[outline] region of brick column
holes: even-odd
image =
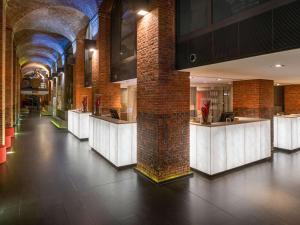
[[[78,109],[82,108],[82,97],[84,96],[88,96],[88,110],[91,111],[92,109],[92,88],[85,88],[84,85],[84,72],[85,47],[83,35],[76,40],[75,66],[74,66],[73,87],[73,108]]]
[[[287,114],[299,114],[300,112],[300,85],[288,85],[284,87],[284,112]]]
[[[17,58],[15,49],[15,45],[14,47],[13,54],[13,124],[15,125],[17,121]]]
[[[6,119],[6,127],[13,127],[13,94],[14,96],[13,89],[13,82],[14,78],[13,71],[13,34],[12,30],[7,28],[6,31],[6,54],[5,58],[6,62],[5,67],[6,67],[5,76],[6,83],[5,88],[5,97],[6,101],[5,105]]]
[[[99,20],[100,27],[99,28],[99,35],[97,39],[97,44],[98,50],[94,53],[93,60],[93,99],[97,95],[101,95],[101,106],[104,113],[108,113],[109,108],[120,109],[121,107],[121,95],[120,84],[116,84],[111,82],[110,75],[110,50],[111,52],[110,43],[110,15],[109,15],[111,3],[106,1],[100,9]]]
[[[262,80],[258,79],[256,80],[234,81],[233,84],[233,110],[236,116],[247,117],[254,117],[259,118],[272,119],[274,114],[274,81],[268,80]]]
[[[5,143],[5,49],[6,29],[6,19],[5,8],[6,2],[5,0],[1,0],[0,5],[0,95],[0,145],[4,145]]]
[[[18,121],[21,111],[21,83],[22,79],[21,70],[18,58],[17,58],[16,62],[17,64],[17,68],[16,72],[17,76],[16,78],[17,82],[17,94],[16,92],[17,98],[17,119]]]
[[[137,170],[156,182],[162,182],[190,174],[190,167],[189,154],[190,150],[189,135],[189,121],[190,85],[189,74],[174,71],[175,45],[175,0],[154,0],[151,8],[150,13],[140,19],[137,26],[137,74],[138,78],[137,91],[137,143],[138,147],[137,164]]]

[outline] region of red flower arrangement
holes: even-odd
[[[100,115],[100,110],[101,102],[101,98],[99,95],[96,99],[95,105],[96,111],[96,115]]]
[[[88,99],[86,95],[84,98],[83,96],[82,105],[82,110],[83,112],[87,112],[87,109]]]
[[[202,117],[203,121],[204,124],[208,124],[208,118],[210,109],[210,105],[211,101],[207,101],[203,104],[205,105],[201,108],[202,113]]]

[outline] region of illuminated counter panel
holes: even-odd
[[[69,112],[68,110],[68,131],[70,132],[79,139],[82,140],[88,139],[89,137],[89,115],[90,117],[91,113],[84,113],[77,111],[73,110],[75,111],[70,110]]]
[[[291,116],[275,116],[274,119],[274,147],[284,150],[292,151],[300,148],[300,116],[295,115]]]
[[[112,164],[117,167],[122,167],[132,165],[137,163],[137,124],[134,122],[130,122],[118,120],[106,117],[100,117],[90,116],[89,124],[90,130],[90,136],[89,141],[90,147],[100,154]]]
[[[255,162],[272,157],[271,156],[271,139],[270,120],[247,120],[245,121],[235,122],[230,124],[222,123],[218,123],[210,125],[203,125],[195,123],[191,123],[190,128],[190,159],[191,167],[208,175],[214,175]]]

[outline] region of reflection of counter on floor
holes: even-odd
[[[195,123],[191,123],[190,130],[190,159],[191,167],[204,173],[210,175],[214,175],[242,166],[271,157],[271,139],[270,120],[261,120],[244,120],[231,123],[217,123],[210,125],[203,125]]]
[[[89,115],[90,117],[91,113],[84,113],[79,111],[73,110],[69,110],[68,113],[68,129],[73,135],[82,140],[84,139],[88,139],[89,137]]]
[[[279,148],[285,150],[295,150],[299,148],[300,148],[300,115],[291,115],[287,116],[275,116],[274,119],[274,147]]]
[[[102,117],[90,116],[90,134],[89,143],[92,148],[99,153],[110,162],[117,167],[121,167],[136,164],[137,160],[137,126],[136,122],[131,122],[113,119],[108,117],[100,116]]]

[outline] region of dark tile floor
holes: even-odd
[[[8,163],[0,168],[0,225],[25,225],[29,224],[38,225],[113,225],[117,224],[124,225],[213,225],[217,224],[224,225],[248,224],[259,225],[275,225],[300,224],[300,151],[293,154],[275,153],[273,162],[267,162],[234,172],[212,180],[207,179],[197,174],[192,178],[182,180],[161,186],[154,185],[138,175],[131,169],[117,171],[98,155],[89,149],[87,142],[80,142],[70,134],[58,130],[51,125],[48,118],[35,116],[30,116],[21,121],[20,130],[14,141],[14,154],[10,154]]]

